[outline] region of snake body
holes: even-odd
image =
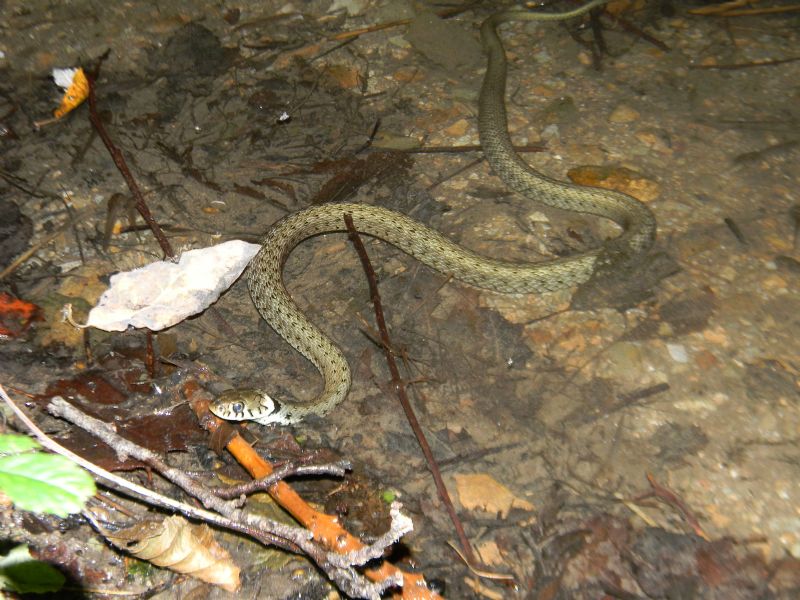
[[[568,19],[582,14],[607,0],[596,0],[575,10],[563,13],[541,13],[513,10],[490,16],[481,26],[481,38],[489,61],[479,97],[479,132],[482,149],[493,170],[509,187],[538,202],[565,210],[596,215],[613,220],[623,229],[622,234],[600,247],[575,256],[534,263],[512,263],[484,257],[458,245],[421,223],[395,211],[379,207],[348,203],[328,204],[310,207],[287,216],[273,225],[262,241],[262,248],[250,264],[248,283],[252,299],[262,318],[282,337],[309,360],[321,372],[324,388],[313,402],[303,405],[280,403],[261,390],[233,390],[222,394],[211,406],[211,412],[222,418],[232,420],[251,420],[264,424],[294,424],[311,414],[323,416],[344,400],[351,385],[350,367],[340,348],[307,318],[288,294],[282,279],[282,268],[289,254],[303,240],[319,234],[344,231],[344,216],[350,214],[358,231],[386,241],[427,265],[449,276],[477,287],[503,293],[537,293],[553,291],[584,282],[603,269],[614,269],[618,263],[635,263],[649,250],[655,240],[656,222],[650,210],[637,200],[620,192],[565,183],[544,176],[533,169],[514,152],[508,131],[505,107],[506,61],[497,26],[510,21],[551,21]]]

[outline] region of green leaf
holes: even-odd
[[[0,589],[9,590],[23,594],[28,593],[40,593],[55,592],[61,589],[65,582],[64,575],[50,565],[32,558],[26,545],[13,547],[7,555],[0,557]]]
[[[27,453],[0,457],[0,490],[10,498],[17,508],[42,513],[50,513],[62,517],[81,511],[87,499],[94,495],[96,490],[94,482],[88,473],[66,458],[59,455],[40,453]]]
[[[34,439],[28,436],[22,435],[2,434],[4,435],[0,435],[0,455],[18,454],[24,452],[35,449],[40,447],[39,443]]]

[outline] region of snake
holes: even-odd
[[[514,8],[488,17],[481,25],[481,38],[488,63],[479,95],[478,126],[482,151],[495,174],[510,188],[533,201],[556,208],[610,219],[619,225],[622,233],[597,247],[575,255],[528,263],[509,262],[483,256],[455,243],[430,227],[401,213],[383,207],[353,203],[332,203],[315,205],[287,215],[275,223],[264,236],[261,249],[249,263],[248,286],[253,303],[266,323],[316,367],[323,379],[322,390],[310,404],[280,401],[259,389],[236,389],[221,393],[210,407],[211,412],[222,419],[292,426],[310,415],[324,416],[345,400],[352,383],[350,367],[341,349],[307,317],[290,296],[283,282],[283,266],[292,250],[305,239],[322,234],[346,231],[344,215],[350,215],[358,232],[384,240],[423,263],[449,277],[481,289],[508,294],[546,293],[573,286],[614,271],[620,264],[638,264],[655,242],[656,222],[652,212],[643,203],[619,191],[578,185],[552,179],[531,168],[514,150],[508,130],[505,102],[507,62],[497,27],[512,21],[561,21],[582,15],[608,0],[595,0],[576,9],[560,13],[543,13]]]

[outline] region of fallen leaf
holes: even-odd
[[[512,508],[518,508],[524,510],[534,510],[534,505],[523,499],[516,497],[509,488],[498,482],[488,474],[482,473],[455,476],[456,486],[461,505],[468,510],[481,510],[491,513],[497,514],[504,519]]]
[[[54,111],[54,117],[60,118],[69,113],[86,100],[89,93],[89,83],[82,68],[74,69],[53,69],[53,77],[57,85],[65,90],[60,106]]]
[[[189,575],[207,583],[217,585],[230,592],[236,592],[240,586],[239,569],[233,562],[229,554],[214,540],[212,530],[205,525],[197,526],[191,524],[181,516],[172,516],[160,521],[154,520],[146,520],[124,529],[112,533],[107,531],[102,532],[110,542],[138,558],[183,574]]]

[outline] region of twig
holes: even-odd
[[[435,181],[427,187],[427,191],[431,191],[448,180],[464,172],[481,163],[484,159],[480,157],[455,170],[456,171],[444,175]]]
[[[66,194],[61,196],[61,201],[66,211],[68,220],[72,229],[81,264],[85,264],[86,261],[81,240],[76,222],[74,211],[67,199]]]
[[[405,386],[399,372],[392,349],[392,345],[386,324],[374,270],[355,226],[351,214],[346,214],[344,219],[348,234],[358,254],[367,278],[383,349],[392,378],[392,384],[409,423],[415,435],[425,457],[432,475],[439,495],[453,523],[467,562],[472,565],[478,564],[463,527],[458,517],[432,452],[408,399]]]
[[[63,230],[69,226],[69,222],[67,224],[60,227],[54,232],[37,242],[29,248],[4,269],[0,273],[0,282],[10,274],[14,272],[18,267],[24,263],[44,246],[62,234]]]
[[[619,394],[619,399],[626,403],[632,403],[669,390],[670,386],[665,381],[654,385],[643,388],[641,388],[631,392]]]
[[[376,554],[374,549],[366,546],[357,538],[341,527],[337,518],[318,511],[303,500],[296,491],[282,480],[267,489],[268,494],[300,523],[310,531],[313,539],[331,551],[324,557],[336,561],[340,560],[332,557],[332,553],[345,554],[350,557],[368,559]],[[213,436],[226,436],[226,448],[255,479],[263,478],[275,471],[274,467],[255,452],[251,445],[237,432],[217,418],[201,417],[201,423]],[[375,566],[364,569],[364,575],[379,586],[402,585],[402,600],[434,600],[440,598],[438,594],[428,589],[422,574],[402,571],[386,560]],[[192,381],[184,385],[184,393],[190,400],[190,405],[196,413],[208,415],[208,394]],[[399,526],[411,526],[410,520],[402,522],[393,519],[390,531],[395,540],[409,531]],[[232,430],[232,435],[228,436],[224,429]],[[363,564],[354,559],[353,564]]]
[[[610,19],[624,30],[637,36],[661,50],[665,52],[669,52],[671,51],[670,47],[663,42],[653,36],[635,25],[630,21],[619,15],[614,15],[607,10],[603,10],[602,15]]]
[[[746,238],[736,222],[730,217],[726,217],[722,220],[740,244],[747,245],[748,243]]]
[[[683,516],[694,531],[695,534],[707,540],[709,539],[693,512],[683,500],[674,492],[657,482],[652,474],[648,473],[647,478],[653,491],[641,497],[653,496],[661,500],[680,511]]]
[[[157,454],[117,435],[108,424],[86,415],[60,397],[54,397],[47,408],[50,413],[63,418],[90,432],[122,454],[133,456],[147,463],[168,479],[202,502],[204,506],[218,512],[197,508],[162,495],[104,470],[53,441],[32,422],[11,400],[0,385],[0,396],[46,448],[65,456],[125,493],[141,499],[147,503],[177,511],[189,517],[203,520],[212,524],[246,534],[261,542],[295,552],[301,551],[314,560],[342,591],[353,596],[378,599],[387,586],[398,584],[396,578],[387,578],[376,584],[368,581],[352,568],[374,557],[378,550],[373,547],[365,547],[363,562],[344,563],[351,558],[355,561],[362,557],[348,554],[344,558],[336,553],[327,552],[316,544],[307,530],[283,524],[240,510],[234,502],[225,501],[181,471],[168,466]],[[400,530],[404,534],[408,525],[407,518],[395,511],[390,532],[395,537]]]
[[[370,148],[371,147],[378,132],[380,128],[382,122],[380,117],[378,117],[375,122],[366,141],[357,149],[355,150],[354,155],[357,155]]]
[[[108,133],[98,113],[94,88],[97,73],[87,74],[89,86],[88,102],[89,110],[89,120],[103,141],[115,164],[122,175],[136,202],[136,208],[150,228],[164,253],[167,258],[174,258],[175,254],[169,242],[150,211],[121,151],[116,147]]]
[[[795,62],[800,60],[800,57],[789,57],[791,58],[779,59],[771,59],[756,61],[745,63],[717,64],[700,64],[690,65],[688,69],[701,70],[699,69],[712,70],[734,70],[757,67],[774,66]]]
[[[156,376],[156,367],[157,363],[156,358],[156,351],[154,347],[154,337],[155,335],[152,330],[148,329],[146,331],[145,358],[144,362],[146,370],[149,377],[154,379]]]
[[[742,6],[750,4],[752,0],[734,0],[725,3],[702,7],[688,10],[688,13],[694,15],[727,17],[740,16],[748,16],[766,14],[771,14],[796,11],[800,10],[800,4],[762,8],[743,9],[739,10]]]
[[[727,17],[746,16],[754,16],[770,14],[776,14],[800,11],[800,4],[797,4],[789,6],[781,7],[781,6],[762,8],[764,9],[754,9],[734,10],[721,13],[717,16]]]
[[[243,483],[238,485],[215,488],[212,490],[219,496],[226,499],[266,490],[287,477],[297,475],[330,475],[342,477],[352,467],[348,461],[340,461],[336,463],[317,465],[301,465],[287,464],[277,468],[269,475],[263,478]]]
[[[413,19],[402,19],[394,21],[386,22],[359,29],[339,33],[329,36],[328,39],[333,41],[338,40],[344,40],[355,37],[358,37],[364,34],[375,32],[391,28],[410,24]],[[435,14],[442,19],[457,15],[470,9],[470,5],[441,10]]]
[[[792,244],[792,249],[795,250],[798,248],[798,235],[800,232],[800,204],[794,204],[790,209],[789,213],[792,220],[793,227]]]
[[[482,147],[478,144],[466,144],[455,146],[425,146],[418,148],[412,148],[398,151],[411,154],[426,153],[461,153],[482,151]],[[516,145],[512,147],[517,153],[542,152],[546,150],[546,147],[540,144],[529,144],[525,145]]]

